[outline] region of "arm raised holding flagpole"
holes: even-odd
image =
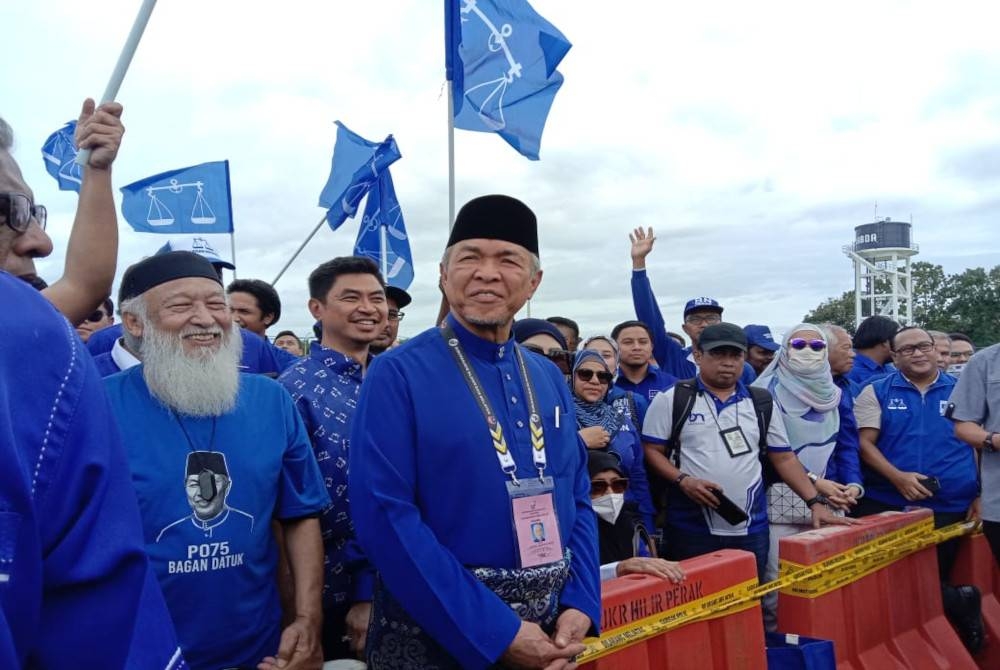
[[[107,86],[101,99],[101,104],[113,101],[117,95],[124,78],[157,0],[143,0],[137,16]],[[87,165],[90,157],[90,151],[82,148],[76,159],[77,163],[82,166]]]

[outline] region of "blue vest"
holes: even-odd
[[[978,478],[974,450],[955,436],[952,422],[944,414],[956,380],[948,375],[939,375],[924,395],[898,371],[894,371],[871,384],[881,407],[881,425],[877,446],[888,461],[901,471],[914,472],[939,479],[942,488],[937,494],[918,503],[939,512],[964,512],[978,494]],[[865,465],[864,473],[867,496],[879,502],[902,507],[910,504],[887,480]]]

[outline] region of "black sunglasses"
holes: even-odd
[[[107,315],[104,311],[99,309],[94,312],[84,319],[88,322],[99,322],[105,319]]]
[[[616,478],[610,481],[604,480],[591,480],[591,496],[598,496],[606,494],[609,489],[614,493],[623,493],[627,490],[629,483],[629,478]]]
[[[607,385],[611,383],[613,376],[611,373],[603,371],[597,371],[589,369],[577,369],[575,372],[576,377],[580,380],[586,382],[590,382],[596,374],[597,380],[600,384]]]
[[[571,368],[573,353],[564,350],[556,348],[545,350],[538,346],[533,344],[524,344],[520,345],[529,351],[545,357],[557,365],[564,374],[568,374]]]
[[[47,218],[47,209],[42,205],[34,205],[26,194],[14,192],[1,192],[0,197],[0,215],[3,219],[3,223],[20,235],[26,232],[32,218],[36,219],[40,228],[45,229]]]

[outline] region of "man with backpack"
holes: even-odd
[[[642,430],[647,467],[669,484],[664,535],[665,555],[676,561],[725,548],[742,549],[755,553],[759,578],[763,581],[769,548],[769,539],[765,489],[765,464],[773,466],[774,478],[780,478],[800,496],[811,511],[813,525],[854,523],[832,513],[825,498],[819,494],[790,447],[781,415],[773,412],[773,401],[766,389],[749,388],[740,381],[748,342],[742,329],[728,322],[705,327],[693,352],[699,371],[694,379],[682,381],[652,400]]]

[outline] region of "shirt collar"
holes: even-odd
[[[190,518],[192,523],[201,530],[205,531],[210,530],[224,523],[228,518],[230,510],[229,506],[224,506],[222,512],[216,516],[204,521],[200,519],[193,512]]]
[[[744,384],[738,380],[736,384],[735,391],[726,401],[722,401],[711,391],[703,384],[699,374],[696,378],[696,385],[699,391],[703,392],[713,399],[718,410],[735,403],[748,398],[749,394]]]
[[[360,374],[362,365],[354,359],[336,350],[324,346],[317,341],[312,344],[310,348],[309,357],[319,362],[325,367],[337,373]],[[368,361],[370,364],[372,357],[369,352]]]
[[[514,340],[512,336],[505,342],[499,344],[484,339],[476,335],[464,327],[450,312],[446,318],[448,325],[450,325],[464,350],[470,355],[492,363],[501,360],[506,356],[513,355]]]
[[[141,361],[125,348],[122,342],[122,337],[115,340],[111,353],[111,357],[120,370],[126,370],[137,365],[140,365]]]

